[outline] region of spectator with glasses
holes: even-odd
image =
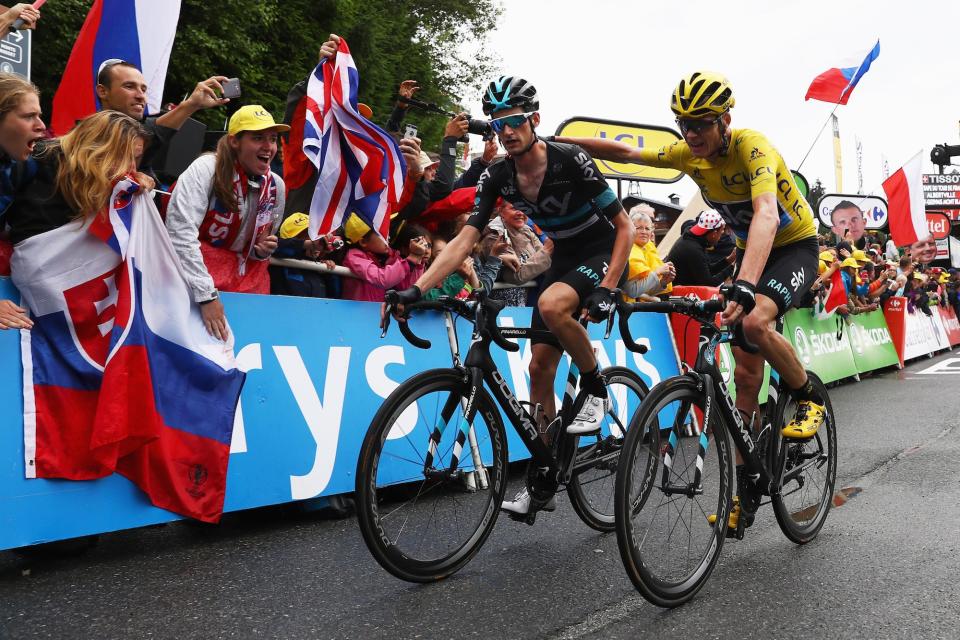
[[[628,265],[627,281],[624,287],[625,294],[634,299],[639,299],[643,296],[655,296],[662,293],[669,293],[672,289],[672,283],[677,274],[672,262],[664,262],[659,256],[654,240],[655,236],[653,219],[650,215],[655,213],[653,208],[646,204],[639,204],[632,208],[629,217],[635,228],[634,245],[631,249]]]

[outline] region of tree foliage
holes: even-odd
[[[240,78],[244,96],[226,107],[196,115],[212,128],[221,128],[226,118],[241,104],[261,103],[279,119],[283,114],[288,89],[307,76],[318,62],[318,49],[329,33],[337,33],[347,40],[360,72],[359,99],[374,108],[374,120],[382,124],[389,116],[400,80],[417,79],[423,88],[417,97],[453,110],[478,93],[480,85],[490,76],[495,61],[481,49],[486,37],[494,27],[501,10],[498,0],[475,0],[467,4],[454,0],[189,0],[182,0],[181,16],[164,89],[164,102],[179,102],[201,80],[216,74]],[[43,108],[47,114],[74,42],[92,2],[88,0],[59,0],[44,5],[42,22],[34,37],[33,81],[43,90]],[[418,125],[426,147],[438,147],[445,122],[444,118],[411,111],[408,119]]]

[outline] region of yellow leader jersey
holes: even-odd
[[[762,193],[775,193],[779,212],[779,226],[774,239],[774,248],[816,236],[816,226],[811,208],[799,190],[792,175],[780,154],[760,132],[746,129],[732,129],[728,153],[715,159],[694,157],[685,141],[679,140],[658,150],[640,148],[641,164],[679,170],[690,176],[698,185],[707,204],[721,214],[736,236],[738,247],[744,247],[753,214],[753,198]]]

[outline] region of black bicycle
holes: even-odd
[[[602,532],[614,530],[614,491],[617,466],[627,426],[647,393],[647,386],[635,372],[621,366],[602,370],[612,402],[598,433],[577,436],[564,432],[582,401],[582,393],[574,393],[580,376],[572,363],[559,416],[546,429],[553,434],[552,445],[545,444],[534,408],[518,400],[490,356],[491,343],[511,352],[520,348],[508,338],[532,338],[547,333],[530,328],[498,327],[496,317],[505,305],[481,292],[472,301],[450,298],[406,304],[403,315],[419,310],[436,310],[464,318],[474,324],[473,341],[462,364],[454,330],[448,327],[453,355],[453,367],[425,371],[401,383],[378,410],[368,429],[358,460],[356,487],[358,518],[363,538],[376,560],[396,577],[416,583],[444,579],[461,568],[477,553],[495,525],[506,488],[508,456],[506,435],[499,410],[506,415],[532,456],[526,481],[535,507],[543,507],[560,487],[565,486],[574,510],[587,525]],[[405,339],[418,348],[429,349],[431,343],[416,336],[405,321],[398,324]],[[399,300],[395,292],[387,292],[387,305],[395,308]],[[536,509],[518,519],[533,525]]]
[[[813,438],[802,440],[782,438],[781,429],[796,409],[789,394],[778,378],[772,379],[759,433],[755,432],[737,409],[715,361],[716,347],[728,341],[754,353],[757,348],[746,341],[739,324],[731,331],[719,328],[713,320],[724,304],[721,300],[701,301],[673,297],[669,301],[648,303],[617,303],[621,332],[627,348],[635,348],[626,320],[632,312],[681,313],[700,324],[699,352],[693,368],[653,386],[629,427],[621,456],[616,485],[616,529],[621,557],[631,581],[647,600],[661,607],[675,607],[691,599],[707,581],[719,557],[726,536],[743,538],[744,528],[767,495],[783,534],[800,545],[817,536],[831,508],[836,471],[836,422],[826,389],[815,373],[807,373],[826,405],[826,419]],[[728,517],[733,504],[731,440],[746,465],[746,474],[738,489],[741,512],[736,529],[728,531]]]

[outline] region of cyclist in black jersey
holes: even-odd
[[[554,380],[563,349],[569,353],[581,373],[581,386],[586,392],[582,406],[567,431],[579,434],[595,432],[609,406],[606,388],[586,331],[577,321],[584,316],[596,322],[606,318],[610,304],[610,290],[620,283],[633,240],[633,228],[621,205],[590,156],[579,146],[541,141],[534,130],[540,121],[538,95],[533,85],[521,78],[507,76],[490,83],[483,97],[483,108],[509,157],[489,167],[478,181],[474,212],[464,227],[410,290],[401,293],[401,300],[411,303],[453,271],[472,250],[489,219],[499,197],[525,213],[554,241],[554,251],[533,318],[532,326],[549,329],[556,341],[533,342],[530,369],[530,399],[542,405],[547,422],[555,418]],[[502,509],[523,515],[536,508],[551,510],[556,506],[552,497],[545,505],[533,504],[525,488],[513,501],[502,504]]]

